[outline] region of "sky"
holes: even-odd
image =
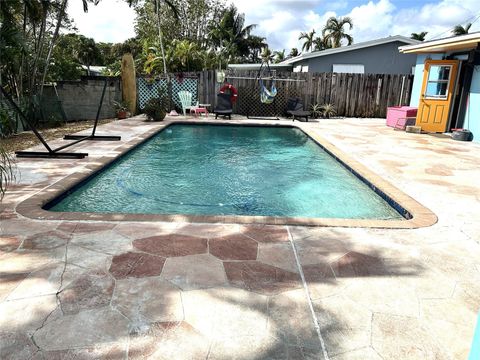
[[[450,36],[450,31],[455,25],[475,21],[470,31],[480,31],[480,0],[474,0],[350,0],[228,0],[235,4],[241,13],[245,13],[247,24],[257,24],[254,34],[266,37],[271,49],[278,50],[296,47],[301,48],[301,43],[298,39],[300,32],[315,30],[319,34],[327,19],[332,16],[342,17],[347,16],[352,18],[354,26],[350,33],[354,38],[355,43],[395,35],[409,36],[413,32],[429,31],[425,39],[445,37]],[[83,13],[82,1],[74,0],[69,3],[68,13],[73,18],[80,33],[99,42],[121,42],[135,35],[134,30],[135,12],[122,0],[101,0],[97,6],[91,5],[87,14]]]

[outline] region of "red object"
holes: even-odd
[[[197,117],[197,115],[203,113],[208,117],[209,114],[207,109],[205,108],[200,107],[196,107],[191,109],[190,108],[190,112],[194,111],[194,116]]]
[[[400,118],[409,118],[416,117],[417,113],[417,108],[413,107],[405,106],[395,106],[393,107],[388,107],[387,110],[387,114],[386,125],[392,127],[396,127],[397,123]]]
[[[231,95],[231,99],[232,103],[235,103],[237,99],[238,95],[238,92],[236,88],[231,84],[226,83],[220,90],[220,93],[224,94],[226,90],[229,90]]]

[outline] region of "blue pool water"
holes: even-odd
[[[372,219],[398,219],[403,218],[392,207],[300,130],[286,127],[260,127],[177,124],[170,126],[105,169],[97,174],[54,205],[50,210],[72,212],[214,215],[248,215]]]

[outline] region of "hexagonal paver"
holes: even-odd
[[[431,336],[429,331],[415,318],[378,313],[374,313],[372,323],[372,340],[371,338],[372,347],[380,354],[383,359],[446,359],[450,358]]]
[[[112,306],[116,307],[119,311],[130,319],[134,325],[142,326],[147,322],[170,321],[179,321],[183,319],[182,299],[178,288],[168,282],[157,277],[151,277],[142,279],[130,278],[122,280],[117,280],[112,302]]]
[[[139,250],[150,253],[166,257],[173,257],[191,255],[207,253],[207,239],[195,237],[174,234],[172,235],[163,235],[134,240],[133,246]]]
[[[66,245],[70,237],[64,233],[59,231],[50,231],[46,232],[37,234],[27,237],[24,241],[22,245],[22,249],[41,250],[48,250],[60,247]]]
[[[257,226],[254,225],[250,226],[246,226],[244,231],[242,233],[247,236],[252,238],[259,242],[263,243],[284,242],[288,242],[289,240],[287,231],[285,227],[268,225],[262,226]]]
[[[240,234],[226,236],[209,240],[209,250],[211,254],[223,260],[254,260],[257,258],[258,246],[257,242]]]
[[[290,243],[269,243],[265,244],[259,244],[258,255],[257,261],[281,268],[288,271],[294,272],[298,272],[298,269],[294,254]]]
[[[113,293],[114,285],[114,281],[108,274],[98,271],[93,271],[79,277],[67,286],[59,295],[60,302],[62,310],[65,314],[72,314],[77,313],[81,310],[101,307],[109,304]]]
[[[238,338],[243,336],[262,337],[268,335],[268,297],[263,295],[236,288],[224,287],[225,288],[217,287],[217,288],[188,291],[182,293],[182,296],[184,308],[185,320],[205,336],[211,339],[215,339],[222,340],[226,338]]]
[[[0,236],[0,256],[4,253],[10,252],[16,250],[19,246],[21,242],[20,237],[12,235],[3,235],[5,236]]]
[[[71,244],[83,247],[88,249],[107,254],[116,255],[132,250],[131,239],[121,235],[113,231],[101,231],[99,232],[92,232],[76,234],[72,236]]]
[[[189,324],[183,320],[178,322],[159,322],[151,324],[146,328],[139,331],[135,330],[130,335],[128,354],[128,359],[166,359],[164,360],[176,359],[180,360],[185,359],[203,359],[207,357],[209,350],[209,341]]]
[[[158,256],[143,253],[127,252],[113,257],[109,272],[117,279],[121,279],[129,277],[134,277],[138,278],[142,277],[157,276],[161,273],[165,262],[165,258]]]
[[[110,343],[128,336],[128,320],[117,311],[113,310],[108,307],[97,309],[85,310],[73,315],[61,316],[52,321],[47,322],[46,324],[35,332],[34,337],[35,343],[41,348],[45,350],[64,350],[74,348],[93,346],[100,343]]]
[[[366,347],[370,345],[372,312],[344,296],[332,296],[312,303],[320,326],[320,330],[324,338],[328,354],[332,356],[357,349]]]
[[[358,277],[373,276],[377,275],[384,276],[390,273],[380,258],[352,251],[339,258],[339,259],[331,263],[331,266],[334,272],[337,277]]]
[[[270,295],[297,288],[302,286],[299,275],[276,267],[254,261],[246,262],[224,262],[224,266],[227,277],[231,285],[242,288],[247,290]]]
[[[221,261],[209,254],[201,254],[182,257],[168,258],[165,263],[161,277],[168,280],[184,290],[188,290],[206,288],[228,284],[223,266]]]
[[[37,350],[35,346],[28,335],[23,333],[15,332],[5,332],[1,331],[0,334],[0,359],[6,360],[23,359],[30,359]]]

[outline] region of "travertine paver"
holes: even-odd
[[[478,219],[480,211],[480,145],[424,135],[405,134],[385,127],[383,120],[343,119],[304,123],[300,125],[314,131],[433,211],[438,217],[438,223],[430,227],[408,230],[315,227],[231,224],[191,224],[180,222],[116,222],[31,220],[16,213],[15,206],[36,192],[106,155],[116,155],[121,142],[80,143],[74,149],[89,152],[89,157],[82,160],[41,160],[19,159],[17,163],[21,181],[8,191],[0,207],[0,358],[62,359],[67,358],[98,359],[142,358],[175,359],[223,359],[324,359],[323,353],[300,276],[303,271],[327,353],[332,360],[427,359],[467,359],[480,304],[480,230]],[[122,134],[123,139],[131,139],[164,123],[144,123],[141,117],[110,123],[97,131]],[[298,255],[300,269],[292,250],[288,229]]]
[[[181,257],[176,257],[167,259],[162,273],[162,277],[174,284],[183,290],[190,290],[223,286],[227,284],[227,279],[221,261],[209,254],[200,254]]]
[[[229,283],[234,286],[246,289],[247,290],[269,295],[292,289],[301,287],[300,277],[298,274],[291,272],[269,265],[254,261],[245,261],[243,262],[224,262],[224,266]]]
[[[106,307],[98,309],[85,310],[73,315],[65,315],[47,323],[42,327],[36,331],[33,337],[37,345],[41,348],[47,350],[62,350],[83,347],[88,347],[100,343],[106,343],[125,338],[128,334],[128,320],[117,311]]]
[[[113,279],[106,273],[101,271],[90,271],[73,280],[59,295],[59,299],[63,313],[68,314],[78,313],[81,309],[89,309],[102,307],[107,305],[110,303],[115,283]]]
[[[258,243],[255,241],[242,235],[231,235],[223,237],[215,238],[209,241],[209,250],[211,254],[222,260],[254,260],[257,258],[258,248]]]
[[[159,255],[165,257],[173,257],[207,253],[207,239],[195,237],[172,234],[167,235],[162,235],[134,240],[133,244],[136,249],[153,254]]]
[[[159,322],[153,323],[143,329],[137,329],[131,333],[128,354],[128,359],[147,359],[145,358],[170,360],[171,359],[187,360],[192,359],[202,359],[206,358],[209,352],[209,341],[189,324],[183,321],[171,321],[169,322]]]
[[[129,277],[138,277],[136,278],[151,276],[158,276],[162,271],[165,260],[165,258],[144,253],[128,252],[113,257],[109,272],[117,279],[121,279]]]
[[[112,300],[112,306],[117,309],[124,315],[129,318],[132,324],[137,327],[150,322],[179,321],[183,320],[182,300],[179,289],[168,282],[157,277],[149,277],[141,279],[133,278],[129,278],[121,280],[117,280],[114,293]]]

